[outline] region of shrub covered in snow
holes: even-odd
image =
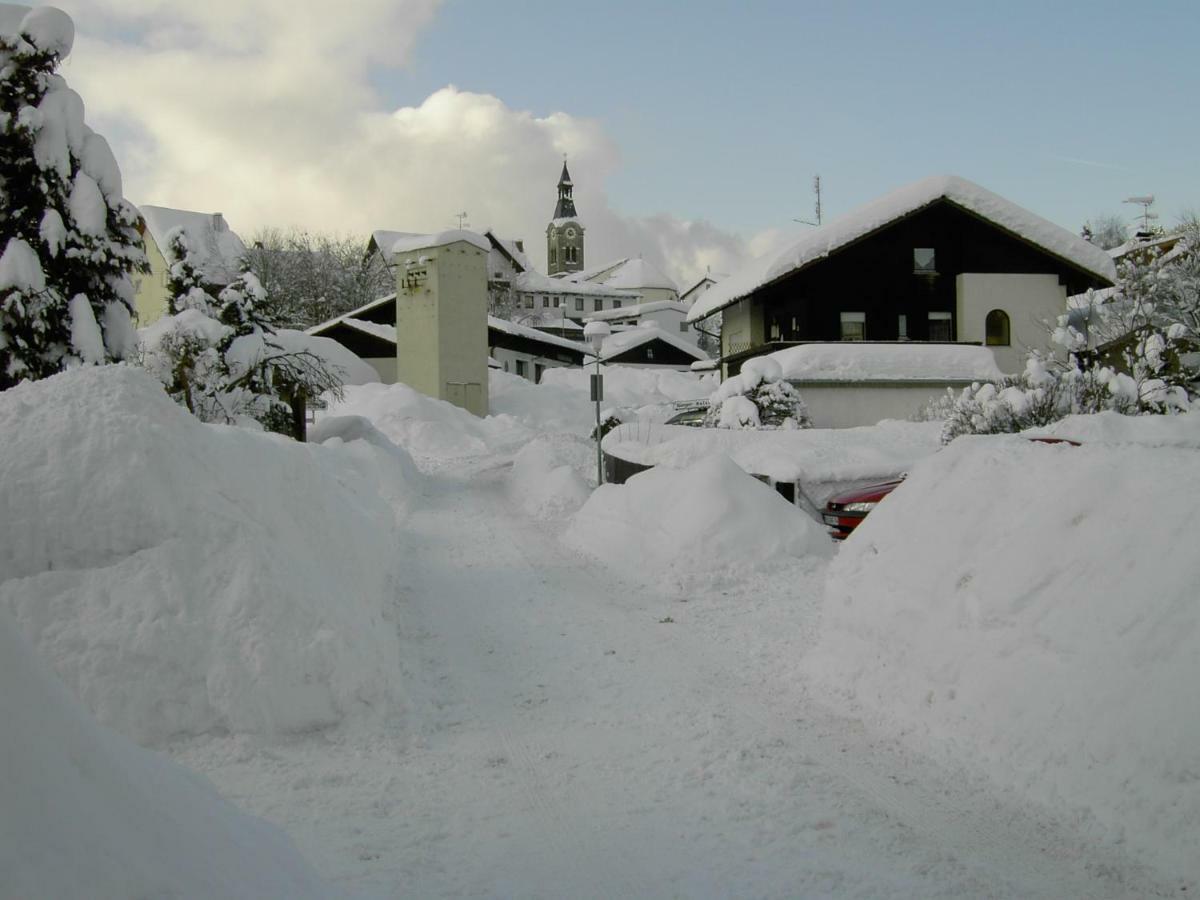
[[[725,428],[779,428],[790,429],[812,427],[805,403],[796,388],[783,379],[781,364],[769,357],[758,357],[745,362],[740,374],[727,379],[710,397],[710,407],[705,419],[705,426]]]
[[[24,379],[44,378],[71,365],[101,363],[130,356],[137,345],[131,320],[134,292],[130,274],[146,264],[137,230],[138,213],[122,196],[121,175],[107,142],[85,124],[83,101],[55,71],[73,46],[74,25],[66,14],[49,6],[28,11],[18,20],[21,7],[9,7],[0,23],[0,216],[0,391]]]
[[[253,421],[272,432],[294,434],[294,403],[327,392],[338,398],[346,372],[312,348],[281,339],[274,326],[274,315],[268,296],[255,276],[246,270],[214,298],[207,292],[184,229],[176,228],[168,237],[166,254],[170,265],[168,314],[141,332],[144,365],[161,380],[171,396],[204,421],[231,424]]]
[[[370,468],[336,446],[300,445],[249,430],[203,425],[170,400],[152,378],[132,366],[110,366],[72,371],[0,392],[0,605],[13,611],[25,634],[100,721],[141,743],[157,743],[178,735],[228,732],[271,734],[312,730],[358,719],[379,719],[400,708],[399,646],[391,611],[397,575],[395,516]]]

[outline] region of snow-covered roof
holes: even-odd
[[[548,230],[551,227],[560,227],[569,223],[575,224],[583,231],[583,226],[581,225],[578,217],[574,216],[567,217],[557,217],[552,219],[548,226]]]
[[[1134,238],[1106,251],[1114,261],[1119,261],[1130,253],[1137,251],[1156,250],[1169,251],[1183,238],[1182,234],[1177,233],[1150,239],[1142,239]]]
[[[575,282],[595,281],[605,274],[629,261],[629,257],[623,257],[614,261],[609,262],[601,266],[592,267],[578,272],[568,273],[557,276],[559,280]]]
[[[337,324],[345,322],[349,324],[351,319],[361,322],[357,317],[364,313],[368,312],[395,301],[397,294],[393,293],[380,297],[348,312],[306,329],[306,334],[317,334]],[[394,324],[386,327],[394,328]],[[393,334],[392,340],[396,339]]]
[[[168,253],[168,236],[175,228],[183,228],[195,262],[204,279],[212,284],[226,284],[237,277],[246,248],[239,236],[230,229],[221,213],[204,213],[143,204],[138,209],[160,252],[166,257]]]
[[[869,381],[943,382],[995,381],[1002,377],[991,350],[985,347],[970,345],[905,343],[879,344],[851,342],[835,342],[799,345],[771,353],[768,357],[780,363],[785,379],[800,381],[864,382]]]
[[[676,335],[664,330],[653,323],[647,322],[636,328],[614,332],[603,341],[600,352],[601,361],[609,360],[630,350],[655,340],[660,340],[698,360],[708,359],[707,355],[695,345]]]
[[[350,317],[345,317],[340,320],[340,323],[364,333],[392,343],[397,343],[397,329],[395,324],[388,324]]]
[[[631,290],[650,289],[666,289],[677,292],[677,287],[673,280],[643,258],[639,257],[628,260],[616,268],[605,278],[604,283],[611,287]]]
[[[434,234],[424,234],[406,235],[393,242],[390,248],[391,256],[423,249],[429,249],[441,247],[460,242],[466,242],[488,253],[492,248],[491,244],[485,236],[473,231],[458,229],[452,229]]]
[[[541,330],[519,324],[492,316],[488,316],[488,327],[502,332],[566,349],[583,354],[591,355],[590,348],[581,343],[553,335]]]
[[[680,293],[681,300],[686,301],[689,296],[695,292],[699,291],[703,292],[701,289],[706,285],[713,285],[717,283],[719,279],[709,272],[706,272],[686,289]]]
[[[940,200],[947,200],[1035,245],[1077,267],[1107,281],[1116,279],[1115,267],[1106,252],[1076,235],[965,179],[955,176],[934,176],[908,185],[860,207],[815,230],[809,232],[783,249],[760,257],[704,293],[693,306],[688,320],[693,322],[712,314],[762,287],[830,255],[851,243]]]
[[[659,300],[625,306],[618,309],[605,310],[590,313],[585,317],[585,321],[592,321],[596,320],[609,321],[640,317],[650,313],[666,310],[673,310],[685,315],[691,307],[687,304],[679,301]]]
[[[492,253],[506,255],[518,269],[518,271],[531,271],[534,267],[522,249],[517,246],[518,242],[512,239],[504,239],[497,236],[488,228],[484,233],[492,245]],[[490,265],[492,260],[488,260]]]
[[[562,278],[553,278],[531,269],[518,275],[513,282],[514,288],[519,291],[571,295],[582,295],[595,297],[618,298],[623,300],[639,298],[640,294],[624,290],[615,289],[609,285],[595,282],[578,282]]]

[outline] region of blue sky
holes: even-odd
[[[955,3],[605,2],[477,2],[446,0],[416,44],[408,67],[376,74],[375,85],[390,106],[414,105],[445,84],[498,97],[512,108],[597,119],[621,151],[621,163],[606,185],[613,207],[630,216],[666,212],[747,234],[811,216],[811,175],[821,173],[827,217],[924,175],[948,172],[964,175],[1073,230],[1096,213],[1135,214],[1121,199],[1134,193],[1156,193],[1164,223],[1200,205],[1200,174],[1195,163],[1200,131],[1195,109],[1200,78],[1200,8],[1194,3]]]

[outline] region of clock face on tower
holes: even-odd
[[[566,228],[565,234],[568,239],[572,239],[576,237],[576,232],[574,228]]]

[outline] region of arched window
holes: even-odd
[[[1010,318],[1003,310],[995,309],[987,314],[985,326],[986,335],[985,342],[987,346],[1007,346],[1011,345],[1010,332]]]

